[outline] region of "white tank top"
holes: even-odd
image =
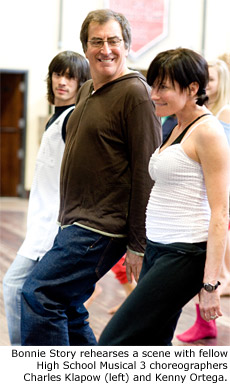
[[[60,197],[60,170],[65,144],[62,138],[62,128],[64,120],[68,113],[75,107],[73,105],[62,112],[58,117],[47,129],[43,135],[40,147],[37,156],[34,176],[30,194],[27,218],[27,230],[26,237],[18,252],[22,256],[35,260],[39,259],[52,247],[54,239],[58,231],[58,226],[57,221],[59,209]]]
[[[199,125],[211,120],[218,122],[212,115],[207,118],[192,126],[180,144],[175,144],[168,147],[159,153],[159,148],[155,151],[150,160],[149,167],[149,172],[151,177],[155,182],[150,195],[146,213],[146,230],[147,238],[152,241],[167,244],[175,242],[194,243],[207,241],[210,216],[210,209],[208,201],[202,168],[200,164],[189,157],[184,151],[182,146],[184,142]]]

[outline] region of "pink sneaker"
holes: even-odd
[[[183,342],[194,342],[201,339],[208,338],[216,338],[217,336],[217,328],[215,320],[211,320],[208,322],[203,319],[200,314],[199,306],[200,305],[196,304],[196,308],[197,316],[196,320],[193,326],[183,333],[178,335],[176,335],[177,339]]]

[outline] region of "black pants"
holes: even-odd
[[[193,298],[200,290],[202,286],[206,253],[206,242],[192,244],[178,243],[174,243],[167,245],[147,241],[147,245],[140,277],[137,286],[113,317],[104,330],[99,341],[99,345],[106,346],[118,345],[127,346],[164,346],[171,345],[172,338],[183,306]]]

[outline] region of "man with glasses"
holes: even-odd
[[[23,345],[96,345],[97,341],[87,321],[88,313],[83,304],[92,293],[96,282],[127,252],[126,259],[127,276],[130,282],[133,274],[137,281],[145,248],[145,210],[152,184],[147,169],[150,157],[159,144],[161,137],[161,127],[149,94],[150,90],[144,78],[137,72],[129,71],[126,62],[131,42],[130,26],[126,18],[121,14],[104,9],[90,12],[82,25],[80,37],[85,55],[89,62],[92,79],[81,88],[77,97],[76,107],[68,123],[66,144],[61,173],[59,222],[61,227],[52,248],[38,265],[24,285],[22,299],[22,335]]]

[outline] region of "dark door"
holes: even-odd
[[[2,70],[0,71],[1,83],[1,103],[0,144],[0,179],[1,183],[0,188],[0,197],[8,197],[25,196],[24,183],[24,170],[25,148],[26,116],[27,77],[27,72],[22,72]]]

